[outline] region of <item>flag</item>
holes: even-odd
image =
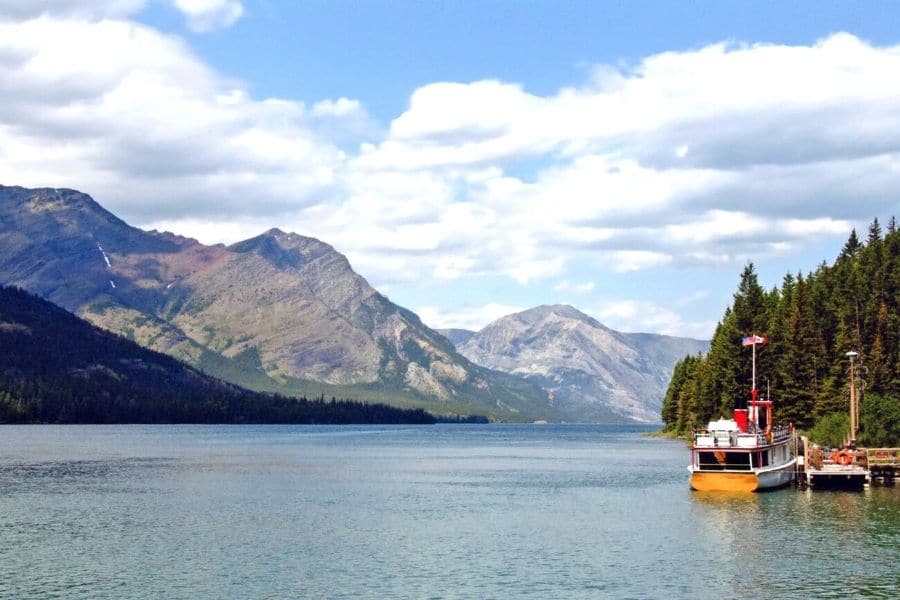
[[[766,344],[768,340],[764,337],[760,336],[754,334],[754,335],[749,336],[742,339],[742,347],[757,345],[755,344]]]

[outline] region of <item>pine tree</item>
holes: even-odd
[[[699,393],[695,399],[692,414],[695,420],[695,425],[703,424],[711,418],[729,414],[735,406],[745,406],[747,396],[741,393],[741,381],[743,372],[740,341],[742,332],[738,329],[736,313],[732,310],[726,308],[726,313],[711,342],[707,368],[703,370],[699,388]]]
[[[781,354],[779,372],[783,378],[779,388],[779,401],[776,405],[777,414],[781,419],[792,422],[801,427],[806,427],[812,424],[812,417],[818,394],[819,367],[825,367],[825,350],[817,330],[811,318],[811,308],[807,295],[807,287],[802,275],[798,275],[791,298],[790,313],[786,326],[785,348],[790,350]]]
[[[853,259],[861,246],[861,244],[857,235],[855,228],[850,232],[851,233],[841,252],[839,259]]]
[[[877,219],[870,225],[865,243],[861,243],[854,230],[832,265],[823,262],[809,275],[785,276],[780,288],[765,292],[759,285],[752,262],[744,268],[734,298],[717,327],[706,356],[683,361],[675,385],[667,396],[666,415],[669,430],[685,431],[692,425],[701,425],[711,418],[730,414],[732,406],[745,404],[750,388],[749,350],[741,352],[740,337],[754,333],[768,337],[770,343],[757,357],[762,377],[771,379],[778,420],[793,420],[798,426],[808,427],[813,421],[833,413],[846,414],[849,406],[847,352],[852,349],[860,353],[857,362],[870,394],[896,402],[900,392],[900,233],[892,216],[884,234]],[[888,431],[876,422],[869,426]],[[877,410],[874,415],[888,414]]]

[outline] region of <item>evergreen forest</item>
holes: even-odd
[[[859,352],[854,359],[855,384],[860,396],[860,443],[875,446],[900,445],[900,233],[892,217],[884,232],[877,219],[869,226],[867,238],[862,241],[854,229],[833,264],[823,263],[811,273],[786,274],[780,286],[766,291],[759,283],[753,263],[745,266],[732,302],[717,325],[707,355],[688,356],[677,363],[661,410],[666,432],[683,436],[694,427],[704,427],[711,418],[728,417],[736,406],[746,406],[752,385],[751,347],[742,347],[741,338],[754,334],[766,337],[769,343],[757,347],[757,386],[763,399],[768,392],[774,403],[776,421],[815,431],[816,424],[847,423],[849,410],[850,351]]]
[[[0,286],[0,423],[311,423],[322,424],[357,423],[435,423],[434,417],[421,409],[403,409],[384,405],[323,398],[307,399],[252,392],[205,375],[171,357],[144,348],[118,335],[99,329],[59,307],[19,289]]]

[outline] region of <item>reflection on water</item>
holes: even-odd
[[[717,507],[721,507],[727,510],[739,510],[747,506],[758,507],[761,494],[750,492],[732,492],[694,491],[692,495],[693,500],[697,503]]]
[[[760,495],[690,492],[686,470],[687,450],[680,442],[641,438],[639,429],[607,426],[261,427],[0,427],[0,598],[135,598],[436,597],[637,598],[898,597],[897,563],[900,534],[900,490],[874,487],[861,493],[779,491]]]

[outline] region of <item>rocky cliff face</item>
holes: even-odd
[[[0,283],[19,286],[42,296],[103,327],[126,336],[150,348],[172,354],[215,375],[252,388],[310,393],[310,382],[321,384],[313,390],[365,399],[372,398],[449,412],[481,413],[505,420],[562,419],[540,387],[476,365],[461,356],[446,338],[423,325],[415,314],[390,302],[353,271],[345,257],[321,241],[275,229],[230,247],[210,246],[167,233],[147,232],[128,226],[84,194],[72,190],[0,188]]]
[[[539,307],[498,319],[456,346],[462,354],[477,364],[521,376],[546,388],[561,410],[592,420],[626,419],[647,422],[658,422],[662,402],[675,362],[685,355],[708,350],[708,342],[648,334],[627,334],[614,331],[570,306],[557,305]]]

